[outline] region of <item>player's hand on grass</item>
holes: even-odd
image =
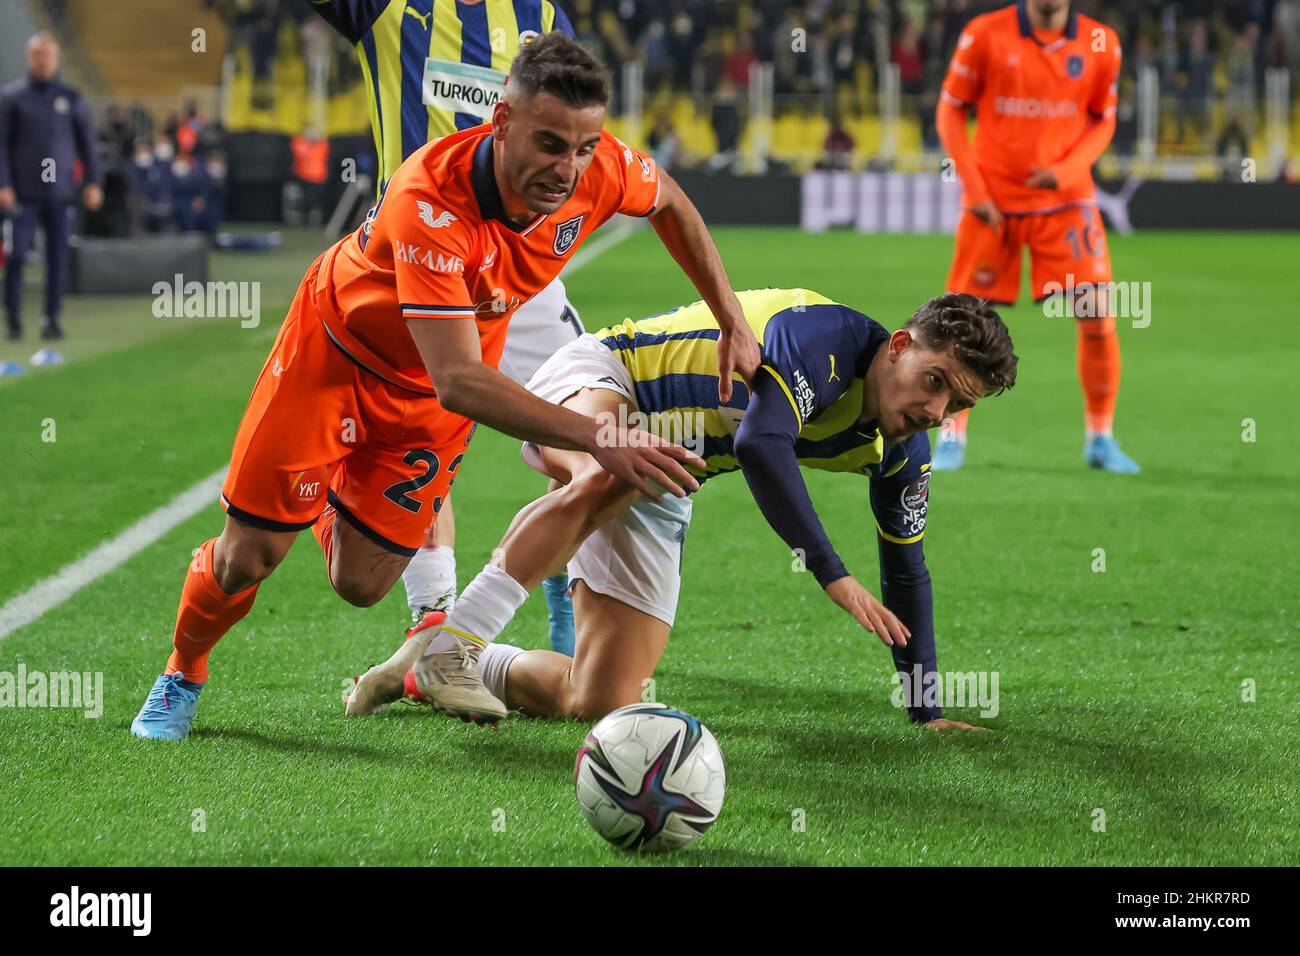
[[[1034,169],[1025,181],[1025,185],[1030,188],[1054,190],[1058,188],[1058,182],[1054,173],[1050,169]]]
[[[976,204],[970,208],[971,214],[996,232],[1000,232],[1004,221],[1000,212],[992,200],[986,200]]]
[[[761,363],[761,352],[754,332],[742,316],[735,323],[731,331],[720,335],[717,349],[719,364],[718,388],[720,401],[725,403],[730,400],[733,386],[732,375],[737,372],[746,383],[750,384]]]
[[[894,614],[851,576],[845,576],[834,581],[825,589],[827,594],[836,604],[849,613],[867,630],[876,634],[886,646],[906,646],[911,636],[910,632]]]
[[[982,727],[944,718],[937,718],[926,722],[922,726],[932,731],[939,732],[947,730],[959,730],[975,732],[989,732],[989,728]]]
[[[599,441],[589,452],[605,471],[631,484],[652,500],[659,501],[664,489],[678,497],[685,497],[687,493],[699,490],[699,481],[685,468],[686,463],[704,471],[706,463],[697,455],[684,448],[637,428],[618,428],[613,441]]]

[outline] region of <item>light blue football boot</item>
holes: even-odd
[[[1090,468],[1122,474],[1137,474],[1140,470],[1139,464],[1121,450],[1116,440],[1112,435],[1096,434],[1086,440],[1084,450],[1085,461]]]
[[[549,632],[550,644],[553,651],[572,657],[574,653],[575,633],[572,599],[569,594],[569,578],[564,572],[543,580],[543,586],[548,608]]]
[[[966,447],[965,438],[950,431],[941,430],[933,450],[931,465],[932,471],[954,471],[959,469],[963,466]]]
[[[199,695],[205,684],[186,681],[181,671],[168,675],[159,676],[152,687],[141,710],[131,725],[131,733],[139,738],[172,741],[184,739],[190,731]]]

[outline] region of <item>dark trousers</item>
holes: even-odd
[[[21,309],[22,269],[39,225],[45,236],[46,268],[45,315],[50,323],[56,323],[59,318],[68,265],[68,251],[72,217],[72,202],[54,202],[24,203],[12,219],[12,245],[6,258],[5,281],[5,304],[7,325],[12,330],[21,330]]]

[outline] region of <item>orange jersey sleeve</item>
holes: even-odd
[[[602,204],[610,208],[607,216],[619,213],[634,217],[645,217],[654,212],[659,200],[661,185],[659,170],[653,159],[626,144],[605,130],[602,139],[608,170],[602,170]]]
[[[469,225],[449,209],[431,188],[411,186],[392,196],[385,196],[384,203],[393,207],[387,220],[398,302],[403,318],[431,319],[442,318],[475,318],[474,302],[466,282],[466,263],[473,258],[474,241]]]
[[[980,33],[968,26],[960,38],[949,67],[936,108],[936,130],[946,151],[952,158],[963,187],[964,205],[968,208],[990,199],[988,189],[980,172],[974,149],[967,131],[967,111],[979,99],[982,70],[983,44],[979,41]]]
[[[960,36],[941,89],[941,98],[955,107],[974,106],[979,99],[983,89],[987,44],[981,22],[978,18],[967,25]]]

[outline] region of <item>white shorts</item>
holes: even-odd
[[[552,355],[584,332],[577,312],[568,300],[563,282],[557,278],[521,307],[511,317],[499,371],[523,386]]]
[[[594,591],[621,601],[672,626],[674,622],[680,591],[682,551],[692,512],[692,499],[665,494],[658,503],[642,496],[625,513],[599,527],[581,545],[567,567],[571,580],[582,580]],[[630,373],[613,353],[588,332],[564,347],[544,363],[525,387],[540,397],[557,405],[584,388],[604,388],[619,393],[636,408],[635,391]],[[543,472],[541,460],[534,445],[524,444],[523,457],[529,465]]]

